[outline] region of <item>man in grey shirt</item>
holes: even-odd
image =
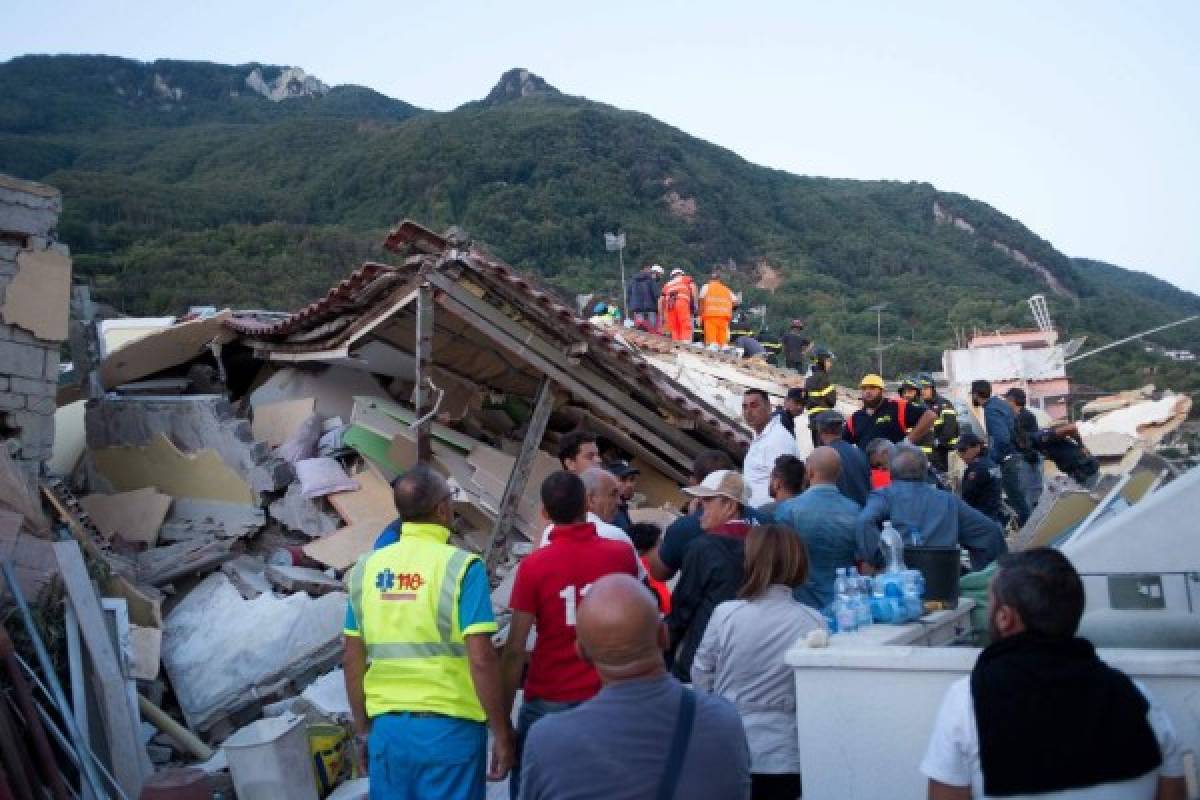
[[[674,790],[666,796],[696,800],[733,800],[750,797],[750,759],[742,722],[734,706],[721,698],[686,689],[666,672],[662,655],[668,639],[653,596],[632,577],[613,574],[596,581],[577,611],[576,638],[581,656],[596,667],[604,686],[597,696],[573,709],[540,719],[529,731],[524,755],[521,800],[606,800],[655,797],[674,780]],[[676,770],[669,770],[669,754],[680,730],[688,733]],[[694,700],[694,720],[681,727],[681,711]]]

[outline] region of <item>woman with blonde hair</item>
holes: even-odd
[[[804,584],[808,575],[808,555],[803,539],[785,525],[767,525],[752,528],[745,542],[745,579],[736,599],[719,604],[712,614],[692,664],[691,674],[696,688],[723,696],[735,704],[742,718],[751,752],[752,800],[792,800],[800,796],[801,787],[796,725],[796,700],[794,678],[784,662],[784,653],[812,631],[826,629],[821,613],[793,599],[793,588]]]

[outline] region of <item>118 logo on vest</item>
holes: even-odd
[[[404,573],[396,574],[390,568],[386,568],[376,575],[375,584],[382,600],[397,601],[407,601],[416,599],[416,592],[428,583],[420,573]],[[397,589],[401,591],[391,591]]]

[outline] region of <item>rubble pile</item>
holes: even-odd
[[[78,358],[79,427],[63,431],[76,449],[54,478],[37,483],[15,466],[10,481],[25,492],[0,503],[0,556],[13,562],[21,593],[30,603],[51,602],[62,585],[121,618],[106,653],[79,647],[80,669],[105,672],[111,697],[81,677],[68,688],[90,703],[117,703],[124,713],[106,721],[129,729],[89,730],[105,768],[136,752],[132,767],[116,777],[126,795],[195,761],[227,780],[220,743],[264,716],[299,713],[312,725],[346,725],[350,715],[338,663],[347,597],[341,577],[396,518],[389,483],[420,459],[442,472],[456,490],[454,544],[485,556],[503,640],[514,566],[541,541],[539,485],[555,469],[559,438],[580,426],[597,434],[609,455],[626,459],[642,470],[635,519],[670,520],[695,455],[715,447],[740,458],[749,433],[710,385],[682,383],[621,335],[598,330],[488,254],[405,222],[387,243],[404,257],[401,267],[369,263],[308,308],[289,315],[195,309],[183,318],[80,324]],[[718,355],[702,354],[706,372],[724,388],[768,383],[779,397],[796,378],[788,372],[741,368]],[[40,518],[38,491],[74,541],[51,545],[48,519]],[[96,584],[64,570],[58,548],[66,548],[98,578]]]

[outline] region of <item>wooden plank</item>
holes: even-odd
[[[432,351],[435,307],[432,286],[423,283],[418,292],[417,319],[415,349],[416,367],[415,374],[414,405],[418,418],[416,435],[418,463],[429,464],[432,459],[431,431],[434,402],[432,387],[427,385],[431,378]]]
[[[71,606],[79,622],[80,630],[91,659],[106,736],[112,756],[112,771],[123,792],[130,798],[139,797],[146,776],[143,772],[144,752],[139,740],[140,726],[130,707],[126,684],[101,606],[92,586],[82,554],[76,542],[67,541],[54,543],[55,554]]]
[[[517,515],[520,502],[525,493],[527,480],[551,413],[554,407],[555,385],[550,379],[546,378],[542,382],[524,441],[507,481],[498,513],[485,550],[488,570],[492,571],[501,554],[507,541],[508,531]]]

